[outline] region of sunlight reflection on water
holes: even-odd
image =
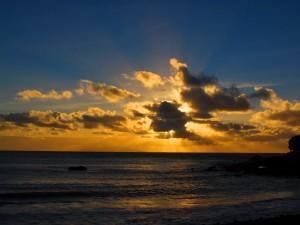
[[[54,154],[48,154],[27,156],[28,161],[13,155],[0,158],[0,216],[7,219],[1,221],[1,225],[6,224],[33,224],[37,222],[45,224],[101,224],[105,225],[126,224],[189,224],[214,223],[223,221],[225,214],[228,221],[233,220],[237,217],[264,217],[280,213],[292,213],[299,212],[300,206],[300,179],[292,179],[250,176],[237,176],[223,171],[215,172],[207,172],[203,170],[214,164],[245,160],[246,156],[220,156],[216,155],[180,156],[155,156],[151,155],[137,156],[133,155],[111,156],[97,154],[92,156],[71,154],[66,157],[61,158]],[[87,164],[88,172],[68,172],[67,166]],[[5,198],[5,193],[11,196]]]

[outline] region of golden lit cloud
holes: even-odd
[[[124,123],[126,122],[126,118],[120,115],[118,115],[113,111],[104,110],[100,108],[96,107],[91,107],[84,111],[80,111],[68,113],[48,111],[37,111],[33,110],[28,112],[20,113],[13,113],[0,115],[0,123],[3,125],[10,123],[16,126],[29,128],[33,126],[40,128],[54,128],[64,130],[74,130],[82,128],[92,129],[97,128],[100,126],[104,127],[109,128],[115,131],[124,130]]]
[[[211,138],[216,138],[218,136],[223,136],[225,135],[218,131],[217,131],[214,129],[208,124],[192,122],[188,122],[186,125],[187,130],[191,132],[195,133],[204,137]]]
[[[31,90],[27,89],[28,90],[24,90],[17,93],[18,98],[25,101],[28,101],[36,99],[45,100],[54,100],[69,99],[73,97],[73,95],[71,91],[65,90],[60,93],[56,92],[58,91],[52,90],[47,93],[42,93],[42,92],[38,90],[32,89]]]
[[[96,96],[100,96],[104,98],[109,102],[114,103],[120,101],[124,99],[130,99],[137,98],[141,95],[124,89],[122,89],[112,85],[108,85],[104,83],[96,83],[92,81],[88,80],[81,80],[80,83],[80,87],[76,89],[76,94],[77,92],[81,96],[84,92],[85,93]]]
[[[272,90],[270,90],[270,98],[266,100],[261,100],[260,104],[263,110],[264,111],[257,112],[251,117],[251,122],[263,124],[267,126],[276,127],[283,127],[288,128],[295,130],[299,130],[300,122],[300,102],[296,101],[292,102],[283,99],[277,96],[277,94]]]
[[[172,68],[169,75],[164,76],[151,72],[142,70],[134,72],[132,76],[125,76],[128,82],[126,87],[130,87],[131,91],[124,88],[88,80],[81,80],[77,88],[72,89],[78,98],[73,98],[73,101],[83,101],[85,95],[98,96],[92,104],[85,102],[86,108],[59,112],[52,110],[31,110],[23,112],[0,114],[0,139],[4,141],[4,148],[17,147],[9,137],[13,137],[17,140],[28,141],[29,136],[37,146],[46,146],[55,148],[59,145],[49,142],[50,138],[63,145],[62,149],[85,149],[90,148],[108,150],[135,150],[141,147],[145,151],[217,151],[225,151],[234,147],[243,151],[263,151],[265,147],[278,151],[280,146],[292,135],[300,132],[300,102],[281,99],[274,90],[258,85],[247,86],[247,90],[231,85],[226,85],[215,77],[207,75],[203,72],[195,74],[190,71],[187,64],[172,57],[169,62]],[[36,90],[25,90],[18,93],[18,98],[26,101],[37,99],[70,99],[74,96],[71,91],[64,91],[60,93],[53,90],[47,93]],[[138,81],[143,85],[135,85],[133,81]],[[109,104],[97,100],[104,98]],[[39,138],[44,138],[49,140],[43,143]],[[81,144],[79,140],[87,140]],[[103,104],[100,109],[97,104]],[[72,144],[70,140],[75,140]]]
[[[152,72],[144,71],[136,71],[134,74],[134,79],[142,83],[144,87],[148,88],[152,88],[164,85],[164,82],[160,75],[156,74]]]
[[[182,68],[187,68],[187,64],[181,62],[177,59],[175,58],[171,58],[169,61],[170,64],[174,69],[179,70]]]
[[[192,74],[188,69],[187,65],[174,58],[170,60],[170,63],[176,71],[175,77],[171,78],[174,85],[178,85],[180,96],[181,102],[188,104],[194,111],[194,116],[201,118],[209,118],[213,117],[213,112],[224,111],[246,111],[250,109],[250,103],[247,95],[243,93],[236,86],[224,87],[222,86],[216,77],[207,75],[201,72],[198,76]]]
[[[151,101],[145,101],[143,102],[130,102],[124,105],[123,108],[124,112],[130,117],[135,118],[145,117],[145,115],[149,114],[149,110],[144,106],[146,106],[152,103]]]

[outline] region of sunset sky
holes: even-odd
[[[32,1],[2,0],[0,7],[0,150],[55,150],[78,151],[133,151],[176,152],[287,152],[287,140],[292,136],[300,133],[300,28],[300,1],[182,1],[167,0],[153,1],[140,0],[98,1]]]

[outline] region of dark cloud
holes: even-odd
[[[131,113],[132,113],[132,117],[135,118],[142,118],[146,115],[136,110],[132,110]]]
[[[217,78],[213,76],[208,76],[202,73],[197,76],[191,74],[186,66],[178,67],[177,78],[181,81],[182,85],[180,90],[180,94],[182,101],[187,103],[193,108],[195,112],[194,116],[201,118],[208,118],[212,116],[211,113],[217,111],[245,111],[250,109],[250,104],[248,99],[246,95],[240,92],[238,88],[234,86],[228,88],[224,87],[219,83]]]
[[[226,133],[230,139],[228,140],[232,140],[232,138],[237,137],[238,137],[246,141],[257,142],[270,142],[280,140],[284,140],[291,137],[292,136],[296,134],[293,130],[286,128],[282,128],[260,127],[248,124],[236,123],[229,122],[229,123],[219,121],[215,121],[205,120],[199,123],[204,123],[209,125],[212,129]]]
[[[285,140],[297,134],[293,131],[288,129],[281,128],[275,129],[269,128],[266,130],[262,131],[259,133],[253,135],[243,136],[244,139],[248,141],[259,142],[275,142],[279,140]]]
[[[10,122],[18,126],[25,127],[29,125],[30,124],[40,127],[56,128],[63,129],[67,129],[71,130],[72,129],[71,122],[64,119],[61,115],[61,113],[55,112],[48,112],[30,111],[32,112],[14,113],[4,115],[0,115],[0,117],[3,121]]]
[[[153,114],[148,117],[150,117],[152,121],[151,126],[155,132],[168,132],[173,131],[174,133],[173,137],[180,138],[184,138],[195,141],[200,142],[207,144],[211,142],[187,130],[185,126],[187,122],[191,121],[191,118],[189,117],[183,112],[178,109],[179,105],[175,102],[170,102],[164,101],[159,103],[155,103],[151,105],[145,106],[148,110],[150,110]]]
[[[37,127],[41,127],[54,128],[68,130],[74,130],[82,127],[89,129],[97,128],[101,126],[115,130],[120,131],[125,129],[126,118],[109,111],[105,111],[99,108],[95,107],[94,108],[90,108],[86,111],[82,111],[70,113],[66,113],[47,111],[34,111],[19,113],[15,113],[0,115],[0,119],[1,123],[5,123],[9,122],[17,126],[24,127],[28,127],[29,125],[33,125]]]
[[[246,96],[241,94],[239,90],[235,87],[218,89],[215,93],[209,93],[205,91],[202,87],[194,87],[187,89],[182,89],[180,94],[183,101],[189,103],[194,110],[196,111],[195,116],[206,118],[211,117],[211,113],[217,111],[245,111],[250,109],[250,104]]]
[[[179,104],[170,102],[164,101],[163,102],[154,104],[149,106],[146,106],[149,110],[155,113],[152,117],[151,115],[152,123],[152,125],[151,125],[154,131],[161,132],[169,131],[173,130],[176,134],[180,133],[184,133],[186,131],[185,126],[185,125],[189,120],[185,113],[178,110]]]
[[[225,123],[217,121],[212,121],[211,123],[210,121],[210,126],[215,130],[219,131],[230,132],[239,133],[245,131],[252,131],[256,129],[256,127],[252,125],[236,123],[229,122],[231,123]]]
[[[122,116],[118,115],[82,115],[82,117],[76,119],[79,121],[83,123],[85,129],[86,128],[91,129],[99,127],[100,125],[105,127],[110,128],[114,130],[124,130],[123,123],[126,122],[126,118]]]
[[[146,116],[148,115],[145,113],[143,113],[137,110],[133,109],[127,109],[127,114],[129,114],[129,117],[132,119],[140,119],[145,117]]]
[[[290,126],[300,126],[300,110],[292,110],[288,109],[283,111],[278,112],[274,112],[267,114],[265,119],[271,120],[280,121]]]
[[[180,70],[182,74],[182,80],[185,85],[191,87],[202,87],[208,85],[214,85],[218,84],[218,80],[216,77],[212,76],[208,76],[203,73],[201,73],[197,76],[192,75],[189,71],[187,67],[180,67]]]
[[[299,101],[292,101],[284,100],[277,96],[273,90],[269,89],[271,95],[270,99],[264,100],[261,101],[261,105],[264,111],[259,111],[254,114],[251,119],[252,122],[262,124],[273,127],[280,127],[284,128],[288,127],[294,129],[300,129],[300,105]]]
[[[254,93],[249,94],[248,97],[251,98],[265,99],[264,100],[271,98],[273,91],[273,90],[267,88],[261,87],[255,87],[254,92]]]

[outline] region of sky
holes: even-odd
[[[157,0],[151,1],[141,0],[79,1],[63,0],[41,1],[1,0],[0,19],[0,150],[113,151],[196,152],[287,152],[287,139],[300,132],[300,97],[298,89],[300,82],[300,66],[298,61],[300,56],[299,1],[235,1]]]

